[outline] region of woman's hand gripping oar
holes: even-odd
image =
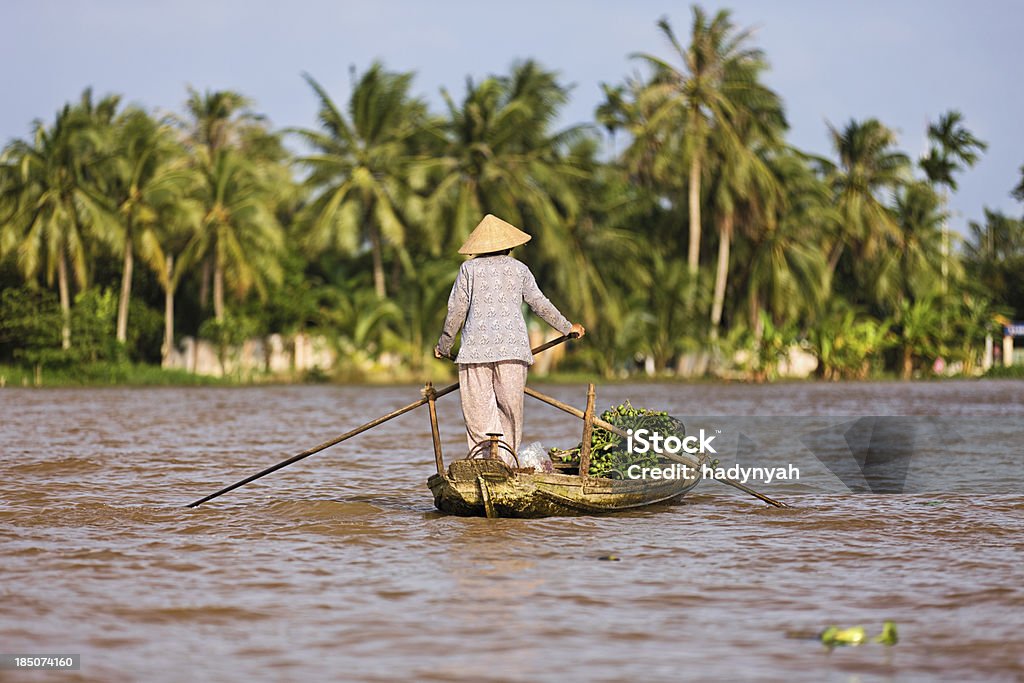
[[[190,503],[186,507],[192,508],[202,504],[269,474],[317,453],[392,419],[427,404],[429,399],[425,397],[417,401],[378,418],[325,442],[306,450],[216,492]],[[535,355],[578,336],[574,333],[562,336],[532,349],[532,354]],[[459,388],[459,383],[457,382],[435,392],[434,399],[439,398],[453,392]]]

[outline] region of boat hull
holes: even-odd
[[[679,499],[698,484],[699,478],[616,480],[567,474],[526,472],[512,469],[499,460],[485,459],[453,461],[445,473],[432,475],[427,482],[433,494],[435,505],[440,511],[455,515],[524,518],[589,515],[632,509]]]

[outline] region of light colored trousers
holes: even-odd
[[[517,453],[522,438],[523,424],[523,400],[528,368],[528,364],[517,359],[487,363],[459,364],[459,375],[461,402],[467,433],[468,447],[472,448],[481,441],[488,440],[487,432],[502,433],[502,438]],[[501,451],[506,462],[513,460],[505,452]]]

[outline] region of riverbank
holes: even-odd
[[[192,373],[182,369],[166,369],[156,365],[117,363],[96,363],[43,369],[37,374],[33,368],[0,364],[0,387],[41,387],[162,386],[233,386],[325,384],[391,386],[418,384],[428,377],[437,385],[456,381],[456,373],[446,365],[419,372],[342,373],[331,375],[318,371],[291,374],[250,373],[246,375],[219,377]],[[752,380],[641,375],[607,378],[588,373],[573,371],[531,375],[531,382],[553,384],[584,384],[593,380],[605,385],[636,384],[758,384]],[[991,368],[984,376],[977,377],[929,375],[909,381],[941,381],[963,379],[1024,379],[1024,366],[1000,367]],[[783,378],[768,383],[774,384],[798,384],[824,382],[816,377],[803,378]],[[845,380],[846,382],[881,381],[903,382],[896,375],[879,375],[860,380]]]
[[[248,383],[226,378],[198,375],[180,370],[165,369],[154,365],[118,363],[96,363],[55,368],[44,368],[37,372],[34,368],[18,366],[0,365],[0,387],[55,387],[142,386],[196,386],[219,385],[228,386]]]

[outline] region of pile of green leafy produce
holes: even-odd
[[[651,449],[645,453],[630,453],[627,447],[626,439],[603,428],[595,426],[592,431],[590,465],[588,472],[590,476],[625,480],[629,467],[635,464],[641,467],[655,467],[663,465],[667,462]],[[624,403],[610,408],[600,415],[601,419],[624,430],[646,429],[664,436],[674,435],[681,439],[685,434],[684,425],[664,411],[657,411],[640,407],[633,407],[628,400]],[[567,463],[578,463],[581,455],[582,442],[573,449],[565,450],[550,448],[551,455]]]

